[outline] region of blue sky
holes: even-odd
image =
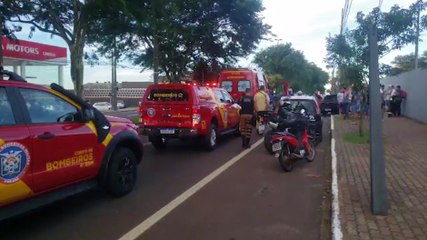
[[[325,40],[329,33],[334,34],[339,33],[340,25],[341,9],[343,8],[345,0],[299,0],[295,1],[271,0],[264,0],[265,11],[261,14],[265,17],[265,22],[272,26],[272,32],[277,35],[278,40],[270,42],[265,41],[260,44],[258,49],[262,49],[279,42],[285,43],[289,42],[293,44],[294,48],[303,51],[307,59],[326,70],[326,66],[323,60],[326,54],[325,44]],[[28,80],[39,83],[57,82],[57,67],[27,67],[27,76],[37,77]],[[98,65],[94,67],[85,66],[85,82],[105,82],[111,80],[111,68],[107,65]],[[152,76],[152,71],[147,71],[141,72],[138,67],[118,68],[118,81],[150,81]],[[374,7],[378,6],[379,1],[373,0],[353,0],[353,2],[347,25],[349,29],[353,28],[355,16],[358,11],[368,12]],[[66,47],[65,41],[58,37],[52,37],[48,34],[37,31],[30,40],[47,44]],[[408,54],[415,51],[413,45],[406,47],[399,51],[395,51],[389,54],[379,61],[385,63],[390,63],[396,55]],[[407,7],[416,0],[383,0],[382,10],[389,10],[391,6],[397,4],[403,7]],[[68,66],[64,70],[64,83],[66,88],[72,88],[72,84]],[[23,32],[17,34],[20,39],[28,40],[29,26],[24,26]],[[239,64],[244,67],[251,66],[252,55],[247,58],[240,60]],[[427,49],[427,45],[425,41],[420,44],[420,53]],[[422,38],[425,39],[425,34],[422,34]]]

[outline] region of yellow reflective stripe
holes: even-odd
[[[220,113],[220,117],[221,116],[224,127],[225,128],[227,128],[228,123],[226,118],[225,117],[225,111],[226,111],[224,107],[222,106],[218,106],[218,109]]]
[[[109,133],[105,139],[102,144],[105,146],[107,146],[112,139],[112,135]]]
[[[123,126],[126,124],[124,123],[120,123],[114,122],[110,124],[112,125],[110,126]]]
[[[49,92],[59,97],[68,102],[74,106],[79,109],[81,109],[81,106],[76,103],[72,100],[64,95],[50,88],[49,87]]]
[[[97,131],[95,126],[93,122],[91,121],[85,124],[87,125],[85,126],[89,127],[94,134],[97,135]]]
[[[1,206],[21,200],[31,196],[33,193],[32,191],[26,183],[20,180],[19,181],[11,184],[1,184],[0,182],[0,206]]]

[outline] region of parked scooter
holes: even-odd
[[[305,109],[301,109],[300,113],[291,113],[291,118],[279,120],[277,122],[271,121],[267,125],[273,129],[271,140],[272,151],[279,162],[283,170],[286,172],[292,171],[294,162],[299,159],[305,159],[309,162],[314,161],[316,154],[316,147],[315,140],[312,136],[308,134],[308,121]]]

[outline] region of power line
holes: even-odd
[[[340,34],[343,34],[346,28],[348,19],[350,12],[352,4],[352,0],[345,0],[345,3],[343,9],[342,7],[341,24]]]

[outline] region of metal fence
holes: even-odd
[[[127,106],[137,106],[139,102],[142,98],[145,92],[146,88],[122,88],[118,90],[118,94],[117,98],[124,101]],[[105,101],[110,102],[111,100],[111,90],[109,89],[85,89],[83,93],[84,98],[92,103]]]
[[[397,76],[389,77],[381,79],[381,83],[385,85],[400,85],[402,89],[407,92],[407,98],[403,101],[402,106],[402,114],[408,117],[427,124],[427,105],[423,105],[427,103],[427,70],[414,70],[409,72],[404,73]]]
[[[137,98],[140,99],[144,95],[146,88],[122,88],[118,90],[118,98],[122,98],[131,99]],[[111,94],[111,89],[85,89],[83,94],[86,99],[97,98],[109,98]]]

